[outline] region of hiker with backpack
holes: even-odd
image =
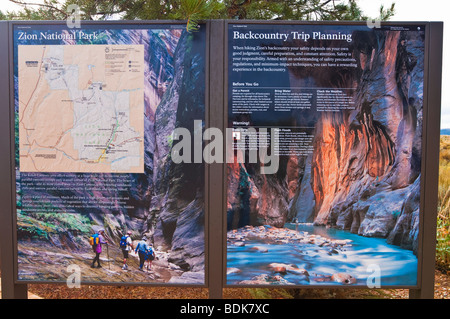
[[[149,249],[150,248],[147,243],[147,238],[144,236],[139,242],[136,247],[135,252],[136,253],[138,253],[139,259],[139,264],[140,262],[139,269],[141,271],[143,271],[143,267],[146,260],[147,252]]]
[[[153,248],[153,245],[150,243],[148,247],[148,250],[146,251],[145,258],[147,262],[147,270],[151,270],[152,264],[152,262],[155,258],[155,252]]]
[[[104,235],[104,229],[100,229],[97,233],[90,237],[90,243],[95,254],[96,254],[95,257],[92,262],[91,267],[91,268],[95,268],[95,262],[97,262],[97,268],[101,268],[102,267],[100,263],[100,255],[102,252],[102,245],[105,244],[107,245],[109,243],[105,240]]]
[[[133,247],[132,241],[131,236],[130,238],[132,232],[130,231],[128,231],[126,235],[122,236],[122,237],[119,244],[123,254],[124,259],[123,261],[123,265],[122,269],[125,270],[127,270],[128,269],[127,260],[129,256],[129,252],[132,251]]]

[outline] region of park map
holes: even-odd
[[[20,171],[25,172],[71,172],[94,173],[143,173],[144,169],[144,50],[143,45],[18,45],[18,87],[19,111],[18,115],[20,162]]]

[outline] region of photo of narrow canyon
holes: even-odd
[[[229,92],[229,125],[232,129],[271,127],[287,134],[279,133],[279,168],[276,174],[261,174],[262,163],[237,162],[228,164],[227,173],[227,285],[308,285],[413,286],[417,284],[420,217],[424,75],[425,31],[423,26],[369,28],[364,25],[246,25],[230,24],[228,32],[229,84],[235,84]],[[261,99],[266,98],[267,106],[247,107],[238,99],[245,92],[236,86],[240,83],[253,83],[244,88]]]
[[[81,30],[69,30],[65,24],[29,26],[18,25],[14,31],[16,152],[15,157],[16,187],[17,270],[19,282],[65,282],[77,268],[81,283],[124,283],[205,285],[205,246],[204,163],[174,163],[171,159],[174,129],[181,127],[193,131],[193,121],[205,119],[205,88],[206,32],[204,28],[192,35],[180,24],[119,24],[99,25],[85,24]],[[72,162],[83,162],[83,171],[45,171],[37,166],[31,171],[20,170],[22,161],[50,163],[54,167],[63,167],[62,162],[56,162],[60,155]],[[137,247],[141,241],[153,246],[154,261],[141,261]],[[138,172],[114,171],[114,165],[120,165],[124,158],[142,164]],[[103,241],[100,251],[92,246],[89,238],[102,230]],[[119,245],[121,238],[129,233],[131,243],[126,254]],[[55,113],[41,112],[53,97]],[[98,171],[101,164],[110,164],[110,171]],[[142,134],[137,137],[124,135],[139,132],[135,127],[142,127]],[[47,121],[47,128],[41,129],[43,116]],[[133,71],[137,80],[126,80]],[[77,47],[80,54],[68,54]],[[23,70],[18,68],[18,61],[23,61]],[[22,74],[30,74],[34,77],[21,78]],[[37,55],[41,51],[45,52],[44,59]],[[28,84],[34,91],[23,90]],[[134,50],[140,53],[127,58]],[[109,115],[111,125],[105,125]],[[94,160],[86,159],[91,154]]]

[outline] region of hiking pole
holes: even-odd
[[[109,270],[111,270],[110,264],[109,251],[109,246],[110,245],[106,244],[107,252],[107,256],[108,260]]]

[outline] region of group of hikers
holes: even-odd
[[[146,270],[151,270],[152,262],[155,258],[155,252],[152,245],[147,243],[147,238],[144,236],[138,243],[134,249],[133,242],[131,238],[132,231],[128,231],[125,235],[121,237],[119,244],[120,249],[122,250],[123,256],[123,263],[122,270],[128,270],[128,266],[127,261],[129,257],[129,253],[134,250],[139,257],[139,270],[144,272],[143,268],[146,263]],[[93,249],[95,256],[91,264],[91,268],[101,268],[100,259],[100,255],[102,252],[102,245],[106,245],[107,249],[109,243],[106,239],[104,233],[104,229],[101,229],[96,233],[90,237],[90,243]],[[97,266],[94,264],[97,263]]]

